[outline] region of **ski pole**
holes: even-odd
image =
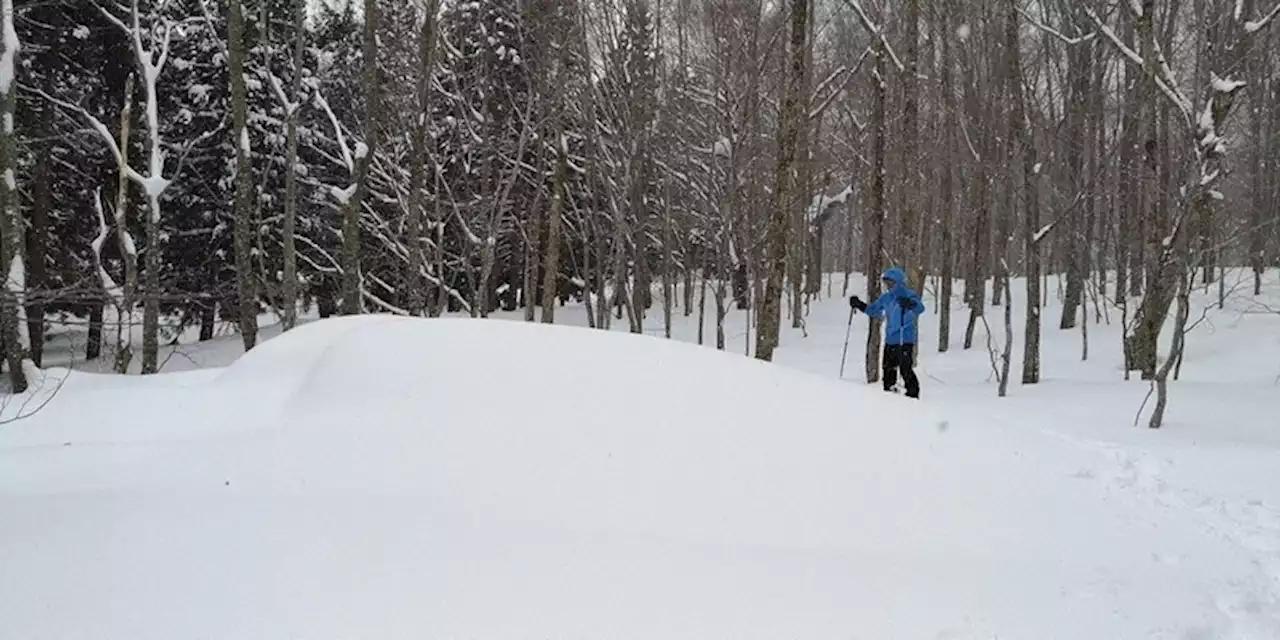
[[[841,380],[843,377],[843,373],[845,368],[847,353],[850,337],[852,323],[855,313],[855,309],[851,307],[846,330],[846,335],[842,352],[842,356],[839,376]]]

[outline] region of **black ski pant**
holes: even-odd
[[[906,396],[913,398],[919,398],[919,384],[918,379],[913,369],[914,344],[904,344],[902,345],[885,345],[883,355],[883,384],[886,391],[891,390],[897,383],[900,372],[906,387]]]

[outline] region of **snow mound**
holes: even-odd
[[[336,404],[346,408],[392,408],[410,413],[494,413],[494,419],[519,421],[520,412],[532,415],[586,414],[586,420],[616,421],[652,408],[647,399],[660,397],[667,412],[714,409],[744,414],[763,410],[777,418],[803,423],[824,410],[812,402],[838,394],[844,402],[856,397],[865,402],[891,402],[913,419],[922,419],[927,409],[901,398],[884,398],[803,373],[730,354],[649,337],[512,321],[447,318],[426,320],[383,315],[331,319],[301,327],[244,355],[222,373],[217,382],[223,385],[277,389],[285,385],[294,389],[290,410]],[[779,393],[806,396],[810,401],[783,403],[748,392],[762,388],[779,388]],[[394,398],[394,408],[383,404]]]
[[[61,425],[66,437],[93,434],[93,446],[35,445],[21,435],[49,427],[39,416],[0,435],[0,638],[574,638],[949,638],[1252,637],[1241,624],[1252,604],[1222,596],[1220,587],[1253,570],[1248,559],[1158,504],[1111,491],[1124,482],[1158,487],[1160,469],[1141,464],[1106,486],[1095,480],[1106,469],[1091,447],[1062,442],[1032,429],[977,420],[941,422],[921,403],[715,351],[652,338],[515,322],[364,317],[320,321],[263,344],[203,386],[182,388],[183,402],[161,402],[176,390],[157,386],[124,395],[128,404]],[[136,423],[162,425],[187,437],[139,438]],[[190,421],[230,426],[187,432]]]

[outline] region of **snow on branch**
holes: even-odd
[[[119,310],[124,309],[124,294],[123,290],[108,273],[103,265],[102,252],[110,231],[106,221],[101,201],[101,188],[95,190],[93,198],[98,225],[98,232],[91,243],[95,264],[100,282],[104,291],[112,300],[114,306]],[[121,233],[125,234],[125,247],[133,247],[132,239],[128,237],[128,229],[122,229]]]
[[[79,113],[88,123],[91,129],[101,137],[117,163],[125,170],[129,179],[140,185],[145,182],[145,178],[135,170],[124,163],[122,154],[116,140],[106,125],[86,109],[78,105],[70,103],[52,96],[43,90],[24,86],[23,88],[62,108]]]
[[[1097,31],[1078,37],[1069,37],[1047,25],[1042,22],[1019,7],[1017,11],[1031,23],[1042,31],[1057,38],[1066,44],[1071,45],[1077,45],[1094,39],[1097,35]]]
[[[276,98],[284,107],[287,115],[293,115],[297,112],[301,105],[291,100],[284,88],[281,79],[268,68],[262,71],[261,74],[266,80]]]
[[[1248,84],[1243,81],[1224,79],[1220,77],[1215,73],[1211,71],[1211,86],[1215,92],[1229,94],[1234,93]]]
[[[826,92],[829,86],[840,80],[839,86],[829,90],[825,98],[815,104],[811,104],[808,114],[810,120],[818,118],[827,110],[837,97],[843,94],[866,60],[873,52],[873,47],[867,47],[860,55],[852,67],[841,66],[820,83],[811,94],[816,98]]]
[[[896,54],[880,27],[873,23],[862,7],[859,0],[844,0],[845,4],[853,8],[864,27],[871,33],[873,37],[877,38],[888,53],[898,71],[905,72],[905,66]]]
[[[1181,113],[1187,126],[1191,126],[1194,120],[1192,103],[1178,88],[1174,82],[1169,68],[1162,55],[1158,55],[1160,64],[1158,73],[1150,76],[1157,86]],[[1092,8],[1086,6],[1082,8],[1103,34],[1122,54],[1138,67],[1145,69],[1144,60],[1135,50],[1124,43],[1111,28],[1102,21]],[[1142,12],[1139,6],[1138,13]]]
[[[314,93],[314,101],[324,112],[328,118],[334,130],[337,142],[342,153],[342,160],[349,172],[354,176],[356,169],[355,160],[352,152],[347,142],[341,125],[321,91],[317,90]]]
[[[1244,30],[1248,33],[1254,33],[1259,31],[1266,27],[1271,22],[1280,14],[1280,2],[1276,2],[1278,3],[1263,17],[1255,21],[1249,21],[1244,24]]]

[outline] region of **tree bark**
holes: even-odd
[[[102,347],[102,340],[105,305],[101,301],[88,303],[88,331],[86,339],[85,358],[89,361],[95,360],[101,357]]]
[[[755,358],[771,362],[779,340],[782,288],[787,269],[788,221],[796,191],[795,164],[800,131],[807,114],[802,104],[804,78],[806,71],[806,50],[808,11],[808,0],[790,0],[790,63],[786,81],[779,134],[773,208],[769,222],[766,240],[767,270],[756,339]]]
[[[1001,367],[999,377],[998,397],[1006,397],[1010,376],[1013,336],[1012,307],[1009,266],[1007,258],[1002,258],[999,273],[996,279],[997,286],[1003,286],[1005,299],[1004,312],[1004,327],[1005,339],[1001,356]]]
[[[1090,103],[1088,92],[1091,75],[1091,53],[1085,44],[1067,47],[1067,54],[1069,98],[1066,107],[1067,126],[1066,159],[1070,187],[1069,192],[1076,192],[1085,187],[1086,174],[1085,170],[1086,130],[1088,126],[1086,111]],[[1083,242],[1084,225],[1079,216],[1071,215],[1064,220],[1060,237],[1064,248],[1066,288],[1059,327],[1063,330],[1075,328],[1082,304],[1084,283],[1083,262],[1083,252],[1087,250]]]
[[[810,131],[807,105],[811,81],[812,35],[811,0],[804,0],[806,4],[805,11],[805,43],[803,47],[803,69],[796,98],[798,104],[795,123],[796,147],[792,176],[790,208],[792,223],[788,238],[789,255],[787,259],[789,288],[792,293],[791,302],[792,328],[801,328],[803,324],[803,294],[806,289],[805,279],[807,270],[809,224],[808,220],[809,206],[813,196],[810,155],[813,142]]]
[[[1269,231],[1265,224],[1268,204],[1267,176],[1275,173],[1280,165],[1273,153],[1268,161],[1265,151],[1268,143],[1264,133],[1264,121],[1269,117],[1266,107],[1270,102],[1274,107],[1275,95],[1268,93],[1268,89],[1274,90],[1275,79],[1262,84],[1249,95],[1252,150],[1251,157],[1253,169],[1251,189],[1248,237],[1248,263],[1253,273],[1253,296],[1261,295],[1262,277],[1265,269],[1266,241]],[[1268,52],[1265,48],[1258,55],[1248,56],[1249,77],[1260,78]],[[1272,136],[1280,135],[1280,131],[1272,130]]]
[[[418,116],[414,120],[412,139],[413,145],[410,182],[411,200],[406,232],[409,242],[409,255],[405,268],[405,281],[408,288],[409,312],[414,315],[425,315],[427,304],[427,289],[424,277],[427,267],[426,247],[424,240],[424,224],[427,217],[427,198],[425,192],[425,175],[429,162],[428,119],[426,115],[431,112],[432,83],[436,45],[436,16],[439,0],[428,0],[425,4],[418,41],[418,57],[417,100]],[[436,277],[444,277],[441,272]]]
[[[940,291],[938,303],[939,323],[939,343],[938,350],[941,354],[950,350],[951,304],[954,282],[954,250],[953,227],[955,221],[954,164],[960,150],[956,130],[961,126],[952,73],[951,46],[952,36],[949,29],[952,8],[950,0],[940,0],[939,5],[941,13],[937,38],[941,46],[940,69],[940,80],[943,108],[939,117],[941,126],[943,157],[938,166],[941,174],[940,185],[940,196],[942,212],[940,247],[941,255],[939,262]]]
[[[873,97],[872,126],[874,130],[872,169],[869,203],[864,220],[866,291],[868,301],[874,300],[880,293],[880,275],[884,269],[885,235],[887,216],[885,192],[886,162],[886,148],[888,135],[887,108],[887,88],[885,82],[886,65],[885,58],[887,54],[882,46],[878,43],[872,47],[875,64],[871,78]],[[879,382],[881,374],[881,319],[870,318],[866,347],[865,366],[867,383]]]
[[[562,221],[568,176],[568,143],[561,125],[557,136],[556,165],[552,188],[553,192],[547,222],[547,244],[544,265],[544,280],[542,294],[542,309],[541,322],[550,324],[554,322],[560,271],[560,248],[563,222]]]
[[[362,45],[363,68],[362,91],[365,104],[364,120],[365,136],[364,148],[357,148],[355,156],[355,191],[344,205],[343,214],[341,258],[342,270],[341,309],[342,315],[358,315],[363,311],[360,239],[360,221],[362,214],[363,201],[367,194],[369,167],[378,148],[381,89],[378,77],[378,60],[377,32],[379,21],[378,0],[365,0]]]
[[[0,87],[0,117],[3,121],[0,131],[0,173],[4,174],[0,182],[0,267],[7,273],[0,314],[0,339],[3,343],[10,374],[10,389],[14,394],[27,391],[28,383],[23,365],[29,356],[30,340],[25,323],[23,301],[26,289],[23,253],[24,235],[15,175],[18,167],[15,134],[13,126],[16,107],[16,74],[20,49],[14,24],[14,9],[12,0],[3,0],[0,9],[4,37],[0,54],[0,65],[4,66],[5,82]]]
[[[129,182],[128,171],[128,157],[134,85],[134,77],[131,73],[126,80],[124,103],[121,114],[121,124],[119,142],[120,153],[114,214],[115,234],[124,272],[124,283],[117,302],[116,340],[114,362],[114,371],[118,374],[127,374],[132,358],[132,337],[133,315],[138,283],[136,247],[129,230],[128,201]]]
[[[965,286],[965,297],[970,311],[963,344],[965,350],[972,348],[974,335],[977,323],[985,314],[985,283],[989,266],[988,259],[991,245],[990,232],[990,190],[991,162],[990,155],[994,153],[995,146],[990,135],[983,130],[988,124],[984,116],[987,112],[977,77],[977,61],[969,54],[965,68],[965,96],[968,119],[973,135],[979,139],[975,144],[978,156],[975,160],[971,195],[972,201],[971,208],[975,215],[970,236],[970,253]]]
[[[286,116],[286,193],[284,219],[282,225],[282,257],[283,261],[281,294],[283,310],[282,329],[288,331],[296,326],[299,300],[297,270],[296,237],[298,186],[298,118],[300,105],[306,34],[306,0],[293,0],[294,33],[293,54],[293,73]]]
[[[897,242],[902,253],[900,260],[911,282],[922,291],[924,290],[925,270],[921,221],[918,205],[919,137],[919,44],[920,0],[904,0],[904,15],[905,41],[903,61],[906,69],[902,75],[903,82],[902,145],[901,220]]]
[[[1011,133],[1021,131],[1022,160],[1025,212],[1023,225],[1024,237],[1026,293],[1026,310],[1024,332],[1024,354],[1021,380],[1023,384],[1036,384],[1040,381],[1041,283],[1040,248],[1037,235],[1040,228],[1040,209],[1038,183],[1038,156],[1032,125],[1028,116],[1030,106],[1024,87],[1018,31],[1018,0],[1007,0],[1006,31],[1006,47],[1011,72],[1008,77],[1011,103],[1009,123]],[[1011,294],[1006,290],[1007,301],[1005,315],[1007,339],[1011,342],[1012,334],[1010,313],[1012,305]],[[1005,379],[1001,383],[1007,385],[1009,348],[1006,344]],[[1007,290],[1008,271],[1007,257],[1004,270]],[[1015,163],[1010,157],[1010,167]]]
[[[50,179],[49,150],[41,147],[37,152],[36,164],[32,189],[31,221],[26,237],[27,289],[37,291],[44,289],[47,285],[46,261],[52,199]],[[43,303],[27,305],[26,311],[31,358],[36,367],[42,367],[46,309]]]
[[[160,216],[159,193],[148,193],[148,212],[145,226],[146,242],[143,276],[145,291],[143,325],[143,354],[140,373],[147,375],[158,373],[159,298],[161,291],[159,278],[162,261],[159,226]]]
[[[234,184],[234,222],[233,239],[236,270],[237,302],[237,319],[243,344],[246,352],[254,347],[257,339],[257,297],[252,260],[252,240],[254,233],[251,202],[253,184],[249,133],[247,127],[247,89],[245,79],[245,27],[241,0],[228,0],[228,34],[229,68],[232,120],[232,135],[236,161]],[[158,245],[153,247],[148,233],[148,273],[151,269],[151,257],[158,251]],[[157,292],[149,289],[151,297]]]

